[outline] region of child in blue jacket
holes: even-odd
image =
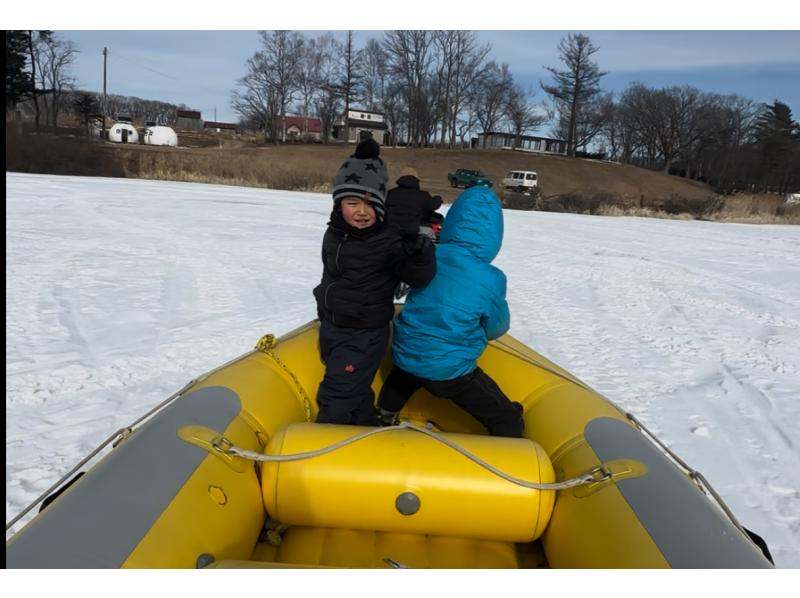
[[[503,272],[491,264],[502,246],[503,220],[500,202],[490,189],[476,186],[465,190],[450,208],[443,223],[436,253],[436,275],[426,288],[411,291],[400,314],[395,319],[392,352],[394,366],[381,391],[378,402],[381,421],[386,425],[396,422],[396,415],[415,391],[422,387],[434,395],[450,399],[482,423],[493,436],[522,437],[524,428],[521,405],[508,399],[493,380],[477,366],[476,360],[483,352],[489,340],[498,338],[509,330],[510,318],[506,297],[506,278]]]

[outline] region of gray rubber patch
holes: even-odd
[[[177,430],[184,425],[201,425],[223,432],[241,410],[240,400],[234,392],[225,387],[212,387],[199,390],[177,400],[136,432],[41,513],[11,539],[6,548],[6,567],[11,568],[118,568],[123,564],[151,527],[208,454],[202,449],[182,441],[177,435]]]
[[[645,476],[617,481],[616,485],[672,568],[771,568],[770,564],[761,553],[693,483],[690,479],[641,433],[624,422],[611,418],[597,418],[587,424],[583,435],[602,462],[625,458],[640,461],[646,465],[648,472]]]

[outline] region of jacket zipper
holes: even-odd
[[[338,245],[335,259],[335,263],[337,271],[341,274],[341,270],[339,266],[339,256],[342,245],[346,241],[348,237],[348,233],[345,233],[342,241]],[[330,310],[328,304],[327,300],[328,292],[335,282],[331,282],[328,286],[325,291],[324,299],[325,307]],[[336,324],[335,319],[335,313],[331,310],[330,312],[331,320],[334,325]]]
[[[339,256],[341,248],[343,244],[347,239],[349,234],[345,232],[343,240],[338,244],[335,260],[336,267],[338,272],[341,274],[341,270],[339,266]]]
[[[329,308],[327,299],[328,297],[328,293],[330,289],[335,283],[336,282],[332,282],[326,287],[324,295],[324,305],[326,309],[328,309],[331,317],[331,321],[335,324],[335,316],[332,310]]]

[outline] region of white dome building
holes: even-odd
[[[116,121],[110,128],[108,132],[108,137],[109,141],[119,143],[139,143],[139,136],[135,127],[130,122],[120,121]]]
[[[178,144],[178,140],[176,132],[170,127],[166,126],[157,125],[155,126],[146,126],[144,133],[144,144],[158,146],[167,146],[176,147]]]

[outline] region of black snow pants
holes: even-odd
[[[484,425],[492,436],[522,437],[524,429],[522,404],[510,401],[490,376],[485,373],[478,367],[471,373],[451,380],[437,381],[420,378],[395,366],[383,386],[379,395],[378,406],[386,411],[399,412],[412,395],[422,386],[433,395],[450,399]]]
[[[325,374],[317,395],[319,410],[316,423],[326,423],[377,426],[378,422],[374,402],[374,395],[371,385],[387,348],[389,335],[388,324],[380,328],[366,329],[346,328],[337,326],[323,319],[320,326],[319,345],[321,357],[326,366]]]

